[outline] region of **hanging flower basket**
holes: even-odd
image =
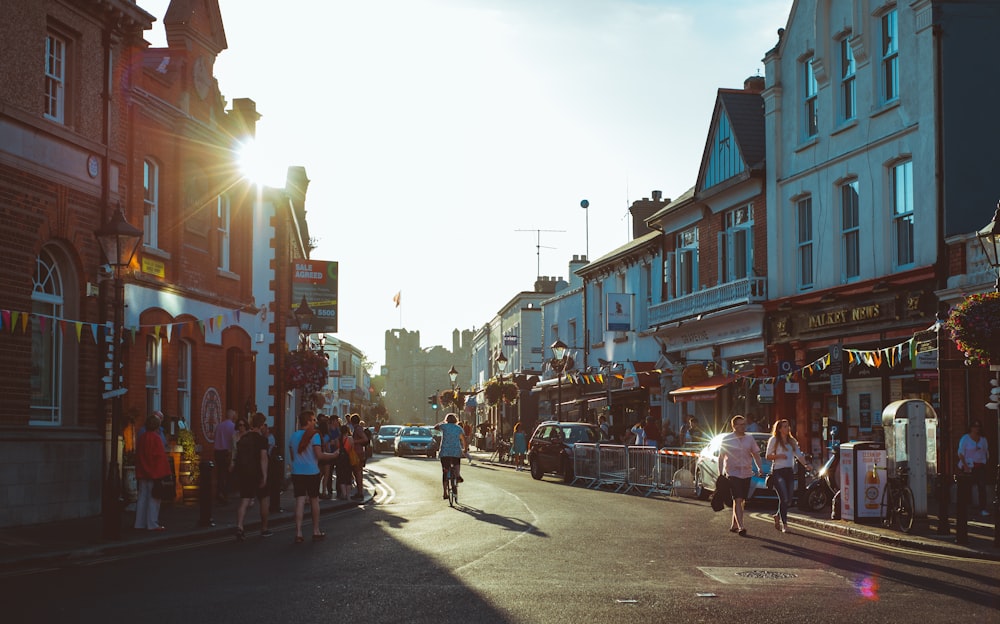
[[[441,405],[450,406],[457,410],[461,409],[464,405],[464,401],[461,392],[453,390],[446,390],[440,394]]]
[[[300,389],[305,391],[307,395],[320,391],[327,383],[329,375],[327,359],[320,353],[310,350],[290,352],[286,357],[285,370],[285,382],[288,389],[295,390]]]
[[[487,404],[491,406],[495,406],[502,401],[509,404],[516,404],[519,394],[519,390],[516,384],[505,381],[501,384],[498,380],[492,380],[485,385],[484,392]]]
[[[1000,364],[1000,293],[992,292],[971,295],[952,309],[945,326],[950,332],[951,338],[959,350],[966,354],[966,365],[987,365],[991,363]]]

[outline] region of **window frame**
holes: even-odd
[[[45,40],[44,73],[44,85],[42,113],[44,118],[54,122],[62,124],[66,123],[69,49],[71,42],[69,38],[51,30],[47,30]],[[53,52],[53,47],[59,48]]]
[[[860,278],[861,271],[860,264],[860,200],[859,183],[856,178],[840,184],[841,229],[841,243],[842,261],[841,268],[844,281],[852,281]]]
[[[32,313],[42,315],[38,318],[48,318],[44,333],[41,328],[32,332],[31,354],[32,368],[29,376],[30,402],[29,426],[62,426],[64,364],[65,360],[65,342],[56,320],[64,316],[65,302],[65,285],[58,259],[44,246],[36,257],[36,265],[31,296]],[[40,368],[38,394],[35,387],[35,368],[36,362]],[[38,417],[47,414],[45,418]]]
[[[163,380],[162,340],[155,336],[147,336],[145,351],[145,377],[146,413],[150,414],[161,409]]]
[[[857,118],[856,63],[848,37],[844,37],[840,42],[841,52],[840,56],[841,72],[840,88],[841,120],[845,122],[851,121]]]
[[[190,429],[191,423],[193,364],[193,343],[185,338],[178,342],[177,353],[177,382],[178,418],[186,423]]]
[[[913,162],[910,158],[893,163],[889,169],[889,195],[890,213],[892,221],[892,236],[893,266],[898,269],[915,265],[913,177]],[[900,236],[904,231],[906,236]]]
[[[890,103],[899,99],[899,45],[898,11],[896,7],[892,7],[880,16],[880,70],[881,76],[880,94],[883,103]]]
[[[807,195],[795,200],[796,216],[797,250],[797,277],[799,290],[807,290],[813,288],[815,281],[815,260],[813,251],[814,239],[813,224],[812,195]],[[808,223],[803,224],[803,216],[808,217]]]
[[[728,283],[748,279],[753,276],[753,231],[754,227],[753,202],[748,202],[726,211],[723,217],[723,229],[720,233],[720,283]],[[742,263],[742,275],[737,269],[736,262]],[[736,249],[737,243],[742,240],[743,249]],[[742,219],[737,218],[740,213],[744,215]]]
[[[805,139],[811,139],[817,137],[819,133],[818,130],[819,123],[818,118],[819,113],[818,96],[818,84],[812,64],[813,57],[809,56],[802,61],[803,75],[803,110],[804,116],[803,130]]]
[[[674,269],[675,297],[679,298],[693,294],[698,291],[699,280],[698,275],[698,263],[700,236],[698,225],[676,233],[675,244],[675,250],[672,254],[674,258]]]
[[[227,272],[231,270],[231,201],[228,195],[224,193],[218,196],[217,201],[217,238],[218,250],[217,265],[219,270]]]
[[[143,189],[144,193],[143,202],[144,213],[143,220],[143,245],[155,249],[159,249],[158,232],[160,174],[160,166],[153,160],[147,157],[143,162]]]

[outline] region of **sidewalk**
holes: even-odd
[[[215,526],[200,526],[201,510],[197,503],[172,502],[161,505],[159,521],[167,530],[158,532],[134,529],[134,504],[130,505],[122,515],[121,537],[117,540],[105,540],[102,535],[103,517],[94,517],[12,528],[0,528],[0,573],[17,567],[38,566],[69,560],[93,558],[144,549],[152,549],[169,545],[225,537],[235,538],[235,525],[239,499],[232,499],[224,506],[213,500],[211,516]],[[294,522],[294,497],[290,487],[281,494],[280,507],[283,511],[270,513],[269,524],[272,528]],[[320,500],[321,513],[327,513],[372,502],[373,489],[368,481],[364,501],[336,500]],[[244,526],[248,541],[260,538],[260,515],[256,500],[254,506],[248,509]],[[266,539],[291,539],[288,533],[282,533]],[[307,502],[306,523],[310,522]]]
[[[867,541],[962,557],[1000,561],[1000,548],[994,547],[994,526],[992,518],[971,518],[968,524],[968,544],[956,544],[954,507],[950,512],[948,533],[938,535],[939,522],[935,509],[925,518],[915,520],[912,531],[908,534],[885,528],[872,522],[855,522],[829,519],[829,512],[805,512],[794,508],[789,511],[790,526],[794,529],[796,524]],[[472,451],[473,461],[514,468],[511,463],[490,462],[491,453]]]

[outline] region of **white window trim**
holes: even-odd
[[[231,205],[228,195],[223,194],[218,196],[217,205],[217,226],[219,247],[218,252],[218,269],[225,271],[230,271],[231,219]]]
[[[840,195],[841,221],[842,274],[845,282],[859,279],[861,273],[860,260],[860,239],[861,235],[860,220],[860,192],[858,180],[854,179],[843,182],[839,187]],[[847,224],[844,218],[845,210],[845,193],[848,188],[853,188],[857,204],[854,208],[856,222],[852,225]],[[849,274],[848,267],[851,254],[853,255],[857,273],[853,275]],[[853,236],[855,242],[853,253],[848,242]]]
[[[146,406],[149,413],[161,409],[162,393],[162,341],[154,336],[147,337],[145,360],[146,376],[145,388],[146,392]]]
[[[148,247],[159,248],[158,235],[158,213],[160,178],[160,170],[158,165],[150,159],[144,159],[144,195],[143,244]]]
[[[899,39],[898,10],[894,7],[881,15],[879,19],[881,41],[880,42],[880,96],[883,103],[890,103],[899,99],[899,52],[898,45]],[[887,26],[890,22],[895,34],[889,40],[888,48],[886,34]],[[888,92],[891,87],[892,93]]]
[[[812,196],[804,196],[795,201],[795,215],[797,246],[797,278],[799,290],[806,290],[812,288],[815,283],[815,256],[813,252],[814,235],[813,230]],[[807,238],[802,238],[802,215],[805,202],[808,202],[809,229]],[[809,268],[810,274],[807,282],[802,270],[805,266],[804,256],[807,252],[809,256]]]
[[[847,122],[856,119],[857,113],[856,62],[853,56],[853,50],[847,36],[840,40],[841,50],[841,84],[840,88],[841,120]]]
[[[193,350],[192,343],[187,340],[181,340],[178,345],[178,374],[177,381],[178,417],[186,423],[189,428],[191,425],[191,411],[193,366]]]
[[[892,220],[892,234],[893,266],[898,269],[910,267],[915,264],[915,255],[914,232],[913,177],[912,160],[900,160],[889,167],[889,192],[890,212]],[[901,246],[905,243],[899,239],[899,234],[901,223],[909,220],[910,237],[907,242],[909,259],[905,262],[900,262]],[[899,193],[897,189],[897,177],[902,168],[904,175],[903,185],[907,188],[903,199],[904,205],[899,202]]]
[[[49,31],[46,35],[45,48],[45,103],[43,114],[44,118],[60,123],[65,123],[66,93],[66,68],[68,43],[67,39]]]
[[[62,380],[64,373],[63,360],[65,356],[63,345],[63,337],[54,319],[50,319],[46,330],[51,336],[50,352],[45,359],[50,364],[52,371],[51,385],[48,389],[52,397],[50,405],[30,405],[29,425],[49,427],[62,425],[62,411],[63,397]],[[52,316],[61,317],[64,309],[63,282],[58,262],[54,256],[43,249],[44,256],[40,253],[36,260],[35,284],[31,296],[32,301],[51,306]],[[49,414],[47,419],[35,418],[35,414]],[[40,285],[37,281],[39,277],[45,277],[45,282]],[[45,272],[44,276],[38,274],[43,267]],[[50,282],[53,288],[47,287]],[[37,290],[40,286],[45,290]]]
[[[803,106],[804,120],[803,131],[805,139],[810,139],[818,136],[819,130],[818,82],[815,75],[812,65],[812,57],[808,57],[802,61],[803,75]]]

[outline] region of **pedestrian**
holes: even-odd
[[[722,439],[718,461],[718,473],[727,477],[730,485],[733,501],[733,513],[730,531],[743,536],[747,535],[743,522],[744,505],[749,491],[750,480],[755,472],[760,473],[759,448],[753,437],[745,434],[746,420],[742,415],[735,415],[731,420],[732,433],[728,434]]]
[[[606,416],[602,414],[598,419],[599,427],[601,434],[601,440],[604,441],[610,440],[610,427]]]
[[[370,440],[367,436],[359,414],[355,413],[351,415],[352,435],[355,453],[357,457],[357,462],[351,457],[354,477],[357,489],[356,493],[350,499],[359,501],[364,499],[363,475],[367,450],[370,444]]]
[[[792,499],[794,479],[794,465],[797,460],[804,468],[808,469],[809,465],[806,461],[795,438],[791,433],[791,427],[788,419],[780,419],[774,423],[771,434],[766,447],[765,458],[771,462],[771,471],[773,487],[778,497],[778,509],[774,517],[774,528],[784,533],[788,532],[787,513]]]
[[[687,423],[681,428],[681,440],[684,445],[691,445],[700,443],[704,441],[704,435],[694,415],[687,418]]]
[[[439,458],[442,468],[443,499],[449,499],[449,484],[447,476],[449,469],[453,468],[455,478],[457,483],[463,483],[465,479],[461,478],[461,457],[467,449],[467,442],[462,427],[457,424],[457,416],[453,413],[448,413],[444,422],[439,423],[434,427],[441,431],[442,437]]]
[[[137,441],[135,469],[137,481],[137,496],[135,529],[154,531],[162,531],[166,528],[159,524],[158,516],[160,508],[160,500],[152,495],[154,482],[171,475],[171,467],[159,433],[160,419],[155,413],[146,417],[145,430]]]
[[[981,435],[981,425],[979,421],[975,421],[970,424],[969,432],[963,435],[959,442],[958,449],[958,461],[959,469],[971,480],[971,484],[976,487],[978,498],[979,512],[980,516],[988,516],[989,512],[986,507],[986,466],[989,456],[988,440]]]
[[[746,431],[747,433],[756,432],[760,432],[761,430],[760,426],[757,421],[756,416],[752,413],[748,413],[746,416],[747,426]]]
[[[235,449],[235,454],[238,459],[234,475],[239,489],[241,500],[237,512],[236,540],[242,542],[245,538],[244,521],[247,510],[253,500],[257,500],[260,511],[262,538],[273,535],[268,526],[269,498],[267,484],[269,470],[266,416],[258,411],[251,419],[248,430],[241,435]]]
[[[330,420],[327,416],[321,413],[317,417],[317,429],[321,437],[321,444],[325,453],[332,453],[331,443]],[[330,499],[332,496],[332,470],[333,468],[331,463],[324,463],[320,465],[321,476],[320,489],[320,499]]]
[[[320,530],[319,521],[320,512],[319,505],[319,488],[320,474],[319,465],[321,461],[335,460],[339,453],[329,454],[323,452],[320,437],[315,428],[316,418],[315,413],[310,410],[305,410],[299,416],[300,429],[291,435],[289,441],[289,455],[292,459],[291,472],[296,503],[295,514],[296,532],[295,543],[302,543],[304,539],[302,530],[303,526],[305,503],[309,498],[313,527],[312,541],[317,541],[324,539],[326,534]]]
[[[354,478],[354,471],[352,455],[356,456],[352,434],[349,423],[345,423],[342,427],[339,427],[338,446],[340,452],[335,464],[338,499],[345,500],[349,499]]]
[[[660,434],[660,429],[657,417],[647,415],[643,427],[645,438],[645,446],[650,446],[655,448],[659,448]]]
[[[228,495],[229,477],[229,469],[231,462],[232,439],[235,432],[235,425],[236,413],[234,409],[228,409],[219,425],[215,428],[214,439],[214,454],[216,478],[216,489],[217,499],[220,504],[226,504]]]
[[[526,436],[523,430],[522,424],[519,420],[514,426],[513,431],[513,441],[511,450],[511,454],[516,467],[516,471],[522,471],[524,458],[527,451],[527,443]]]
[[[250,424],[245,418],[239,417],[235,424],[231,445],[231,451],[230,455],[231,459],[229,469],[231,477],[230,482],[235,479],[234,473],[236,468],[239,441],[243,435],[250,431]]]
[[[630,430],[631,435],[629,437],[627,444],[638,446],[645,446],[646,442],[646,433],[644,427],[645,422],[644,419],[637,422]]]
[[[671,424],[670,420],[667,420],[661,436],[662,445],[666,447],[673,447],[677,445],[678,441],[678,436]]]

